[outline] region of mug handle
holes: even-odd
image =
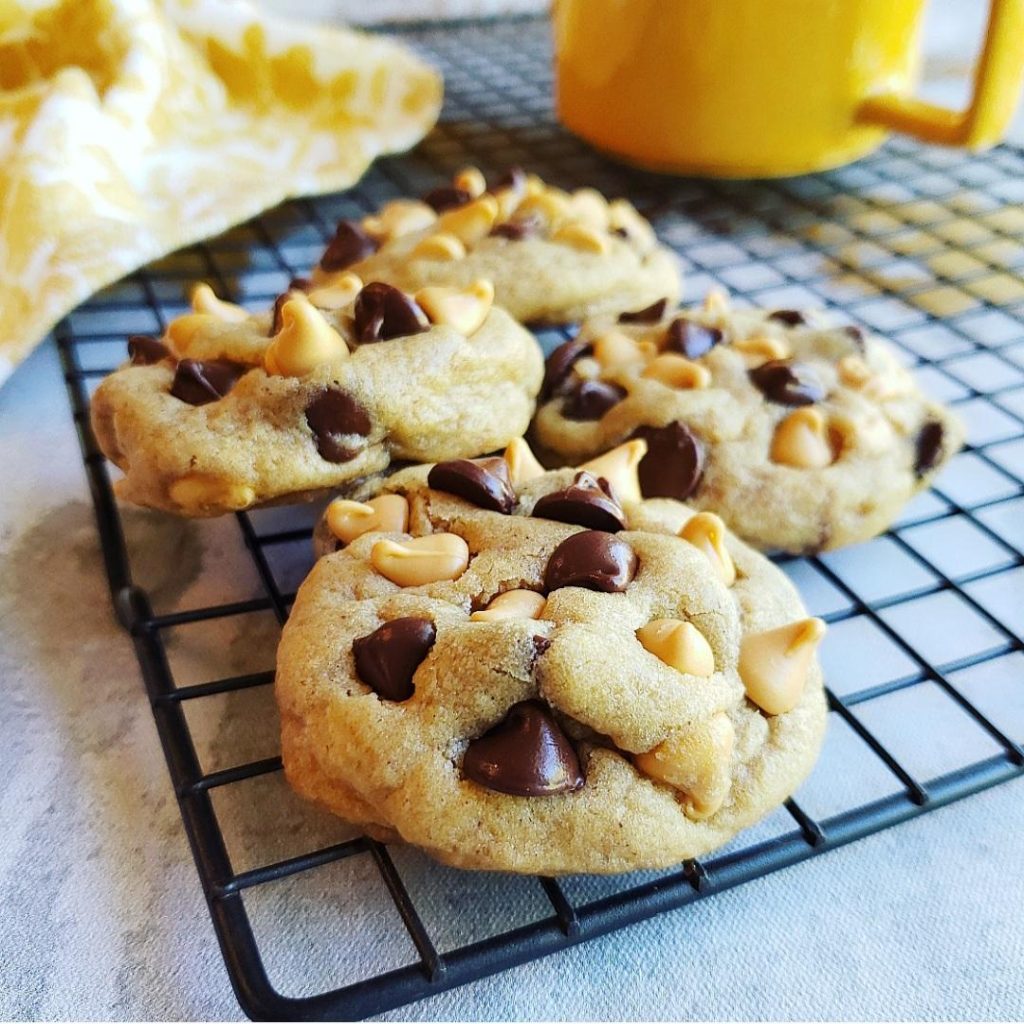
[[[927,142],[978,149],[988,148],[1000,141],[1014,109],[1024,77],[1024,0],[991,0],[988,23],[982,53],[975,69],[973,94],[966,111],[955,111],[909,96],[894,93],[878,95],[863,102],[857,112],[856,121],[913,135]]]

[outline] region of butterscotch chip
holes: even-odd
[[[439,232],[457,237],[465,246],[471,246],[488,236],[498,217],[498,205],[492,196],[484,195],[470,203],[453,209],[440,215],[435,226]]]
[[[771,459],[777,463],[803,469],[819,469],[831,465],[835,458],[827,423],[822,413],[816,409],[804,408],[789,414],[776,429],[771,448]]]
[[[395,200],[386,204],[378,214],[366,217],[362,222],[363,230],[379,242],[384,241],[419,231],[433,224],[438,219],[435,212],[428,204],[415,200]]]
[[[446,261],[452,261],[464,258],[467,252],[465,245],[455,234],[439,232],[423,239],[412,249],[410,254],[411,258],[428,259]]]
[[[445,580],[455,580],[467,569],[469,557],[468,545],[460,536],[449,533],[438,533],[401,542],[385,539],[375,542],[371,552],[371,561],[375,569],[382,575],[402,587],[413,587]]]
[[[409,512],[408,503],[403,496],[395,494],[384,494],[371,499],[366,503],[343,499],[335,499],[327,508],[325,514],[327,524],[334,538],[346,544],[371,531],[403,533],[408,529]]]
[[[716,514],[708,512],[702,512],[696,514],[687,521],[679,532],[679,536],[696,546],[711,562],[719,577],[726,586],[732,586],[736,578],[735,566],[727,548],[725,540],[727,533],[724,523]]]
[[[802,696],[817,647],[826,630],[825,624],[818,618],[809,618],[745,637],[741,646],[739,669],[747,696],[765,712],[772,715],[784,714],[795,707]]]
[[[614,493],[620,501],[637,501],[641,499],[641,494],[638,476],[638,468],[648,449],[647,443],[642,440],[634,440],[621,445],[599,457],[582,464],[579,468],[608,481]]]
[[[416,293],[416,300],[434,324],[450,326],[467,336],[474,334],[487,318],[494,301],[494,290],[491,282],[480,279],[466,289],[450,288],[435,286],[425,288]]]
[[[657,619],[637,630],[637,638],[645,649],[678,672],[701,677],[709,677],[715,672],[713,652],[702,634],[692,623],[674,619]]]
[[[631,502],[626,517],[593,475],[576,467],[515,477],[514,495],[490,508],[478,501],[487,489],[472,475],[422,465],[394,473],[377,492],[408,501],[412,536],[394,538],[403,551],[423,549],[431,561],[444,537],[466,544],[470,564],[413,574],[402,557],[379,572],[396,541],[365,534],[338,551],[332,543],[300,589],[279,650],[276,679],[285,772],[294,788],[381,839],[414,843],[447,863],[470,868],[540,873],[606,872],[672,865],[715,848],[788,797],[807,773],[820,745],[826,714],[820,669],[810,646],[799,657],[806,672],[796,702],[783,713],[764,711],[746,695],[759,680],[746,669],[746,654],[790,649],[770,640],[773,632],[807,620],[807,614],[782,571],[705,516],[687,539],[678,534],[695,518],[682,503],[663,498]],[[736,577],[728,589],[722,583],[715,545],[727,549]],[[604,530],[579,519],[597,510],[615,513]]]
[[[666,304],[650,314],[593,318],[549,356],[541,400],[529,436],[544,463],[584,463],[632,438],[645,440],[650,448],[638,468],[643,496],[678,498],[719,516],[755,546],[801,553],[827,550],[868,539],[890,526],[904,505],[945,465],[963,442],[963,427],[953,414],[927,398],[885,342],[845,326],[830,327],[815,313],[792,310],[730,309],[724,297],[710,297],[703,308],[680,310]],[[929,424],[927,437],[936,439],[918,473],[917,442]]]
[[[285,302],[281,309],[282,328],[271,342],[266,351],[264,363],[266,371],[270,374],[296,377],[305,376],[322,365],[348,359],[349,349],[344,339],[327,321],[306,296],[296,292],[294,297]]]
[[[195,313],[214,315],[218,319],[230,322],[243,322],[247,320],[250,314],[242,307],[222,300],[217,297],[209,285],[202,283],[195,286],[191,294],[191,304]]]
[[[706,367],[682,356],[671,353],[666,353],[655,358],[646,366],[642,374],[644,378],[656,380],[670,387],[686,389],[703,389],[711,384],[711,373]]]
[[[551,237],[552,241],[563,243],[581,251],[603,255],[610,251],[610,242],[606,232],[579,222],[568,222],[560,224],[552,233]]]
[[[521,438],[516,438],[511,441],[502,456],[508,465],[512,484],[517,486],[543,474],[544,470],[527,443]]]
[[[485,609],[479,610],[470,615],[471,621],[495,621],[512,618],[539,619],[546,603],[544,595],[533,591],[518,589],[505,592],[492,599]]]

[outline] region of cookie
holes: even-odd
[[[550,355],[531,436],[546,463],[555,465],[580,462],[631,438],[643,438],[650,448],[639,469],[644,496],[671,496],[720,515],[738,535],[759,548],[811,553],[863,541],[887,529],[910,498],[925,487],[962,445],[963,427],[951,412],[924,396],[887,343],[852,326],[829,327],[807,312],[730,309],[724,299],[715,295],[702,309],[665,314],[659,307],[590,322]]]
[[[480,171],[470,168],[456,176],[452,185],[435,188],[420,200],[398,199],[360,222],[342,220],[312,277],[315,283],[328,283],[348,270],[367,280],[382,280],[412,293],[428,285],[467,286],[482,276],[494,283],[496,302],[524,323],[564,323],[666,299],[674,303],[681,287],[675,254],[658,244],[650,224],[623,198],[609,202],[594,189],[581,189],[569,194],[515,168],[488,187]]]
[[[820,747],[827,712],[816,650],[825,625],[809,616],[781,570],[729,533],[719,518],[670,499],[640,499],[636,467],[647,446],[636,440],[581,468],[544,472],[521,440],[502,456],[414,467],[391,476],[371,504],[338,500],[328,509],[329,548],[300,589],[279,648],[276,679],[285,772],[293,788],[380,839],[412,842],[446,863],[468,868],[540,873],[613,872],[670,865],[715,848],[784,800],[807,774]]]
[[[425,288],[414,297],[388,285],[347,276],[328,287],[291,290],[276,301],[273,312],[254,316],[237,306],[219,301],[205,285],[195,290],[195,311],[171,322],[163,339],[137,337],[129,340],[130,363],[103,380],[92,401],[92,426],[103,452],[126,474],[116,485],[120,498],[187,516],[210,516],[271,502],[294,500],[334,487],[345,488],[388,470],[394,460],[419,461],[473,456],[499,447],[526,430],[541,380],[543,359],[534,337],[493,302],[493,288],[483,279],[465,288]]]

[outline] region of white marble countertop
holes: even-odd
[[[54,348],[49,342],[24,364],[0,393],[0,669],[4,705],[0,715],[0,895],[0,1018],[239,1018],[195,873],[129,639],[119,628],[109,607],[89,498]],[[1024,1016],[1021,836],[1024,831],[1024,782],[1019,780],[687,909],[398,1011],[395,1018],[1011,1018]],[[135,512],[126,517],[130,543],[152,553],[151,586],[172,600],[236,539],[212,530]],[[212,736],[231,725],[229,707],[202,728]],[[933,93],[951,95],[958,86],[937,77]],[[168,552],[178,569],[167,576]]]

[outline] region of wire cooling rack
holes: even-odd
[[[552,118],[549,39],[543,21],[409,30],[404,37],[444,70],[448,91],[441,123],[413,155],[379,161],[357,187],[343,194],[286,204],[208,244],[194,246],[147,268],[91,300],[60,326],[58,341],[95,506],[109,584],[119,617],[133,638],[192,851],[233,986],[244,1010],[254,1018],[353,1018],[380,1012],[701,899],[1024,773],[1024,364],[1024,153],[1006,146],[980,157],[896,140],[852,167],[776,182],[735,183],[663,178],[617,167],[564,133]],[[337,217],[360,216],[393,196],[420,193],[468,162],[493,172],[518,162],[565,188],[587,185],[632,198],[681,256],[691,301],[722,285],[740,301],[775,307],[816,306],[891,337],[928,391],[955,406],[969,423],[970,445],[890,533],[867,544],[816,558],[778,560],[831,630],[823,648],[831,709],[829,738],[818,768],[792,801],[712,856],[667,870],[610,878],[528,879],[451,871],[401,847],[386,848],[311,810],[290,810],[279,757],[230,736],[276,735],[270,692],[272,662],[223,676],[213,663],[221,641],[197,642],[199,668],[175,665],[183,634],[233,625],[235,646],[249,647],[257,619],[285,621],[296,585],[310,564],[310,528],[319,507],[299,506],[237,515],[243,545],[224,540],[229,521],[196,525],[218,556],[216,576],[189,590],[215,602],[163,608],[137,583],[107,465],[88,430],[88,396],[95,381],[123,359],[125,334],[159,330],[185,307],[185,288],[198,277],[253,308],[265,305],[315,261]],[[226,698],[237,724],[219,732],[211,760],[206,720]],[[241,581],[236,599],[222,599],[226,580]],[[549,331],[548,347],[565,335]]]

